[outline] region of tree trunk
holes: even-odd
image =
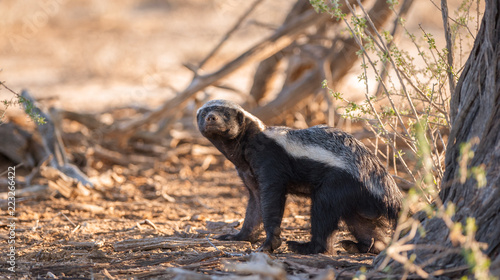
[[[455,204],[457,211],[454,219],[465,224],[465,218],[473,216],[476,220],[477,228],[476,239],[489,245],[484,252],[492,261],[491,269],[500,275],[500,124],[500,5],[498,0],[486,0],[486,7],[480,30],[476,38],[474,47],[462,73],[451,101],[451,113],[452,129],[450,133],[446,157],[446,168],[443,180],[440,196],[444,203],[451,202]],[[484,187],[480,187],[473,176],[461,181],[460,156],[461,145],[468,142],[472,144],[471,150],[475,153],[467,166],[467,170],[481,166],[485,169],[487,182]],[[428,232],[434,229],[428,226]]]
[[[464,224],[469,217],[475,218],[477,229],[475,237],[477,241],[487,244],[487,248],[483,248],[483,253],[489,257],[491,261],[490,269],[493,275],[500,275],[500,112],[500,5],[498,0],[486,0],[486,10],[474,46],[459,80],[451,100],[451,115],[452,127],[449,137],[446,155],[446,167],[440,197],[445,206],[453,203],[456,207],[456,211],[452,221]],[[464,250],[455,250],[453,254],[444,254],[431,264],[425,264],[425,261],[453,246],[453,237],[442,219],[434,217],[423,219],[422,224],[426,234],[423,236],[418,234],[410,243],[432,245],[413,252],[418,256],[414,263],[422,266],[426,265],[425,270],[430,273],[439,269],[447,269],[467,264],[463,254]],[[484,169],[487,181],[485,185],[481,187],[474,176],[465,176],[464,171],[471,172],[476,166]],[[466,163],[461,151],[464,143],[470,143],[473,154],[470,160]]]

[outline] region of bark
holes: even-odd
[[[485,12],[479,33],[476,38],[474,47],[462,73],[451,101],[451,118],[452,124],[446,156],[446,168],[440,195],[444,203],[451,202],[457,206],[456,220],[464,223],[466,218],[471,216],[476,219],[477,229],[476,239],[489,245],[484,252],[492,259],[492,268],[500,274],[500,239],[498,235],[500,231],[500,87],[500,5],[498,0],[487,0]],[[479,189],[477,182],[474,178],[469,178],[464,182],[459,180],[462,170],[460,170],[460,151],[462,144],[468,142],[477,143],[472,146],[475,155],[467,166],[468,171],[475,167],[482,166],[486,172],[487,185]]]
[[[487,0],[485,13],[473,48],[459,80],[451,100],[451,114],[452,128],[449,135],[446,156],[446,167],[440,197],[444,205],[455,204],[456,211],[452,221],[465,225],[467,218],[475,217],[477,227],[476,240],[488,245],[483,251],[491,260],[490,269],[493,275],[500,275],[500,113],[500,13],[498,0]],[[451,241],[449,229],[440,218],[426,218],[421,220],[426,236],[418,235],[410,243],[426,245],[426,249],[413,251],[417,256],[414,263],[422,265],[434,256],[441,254],[443,255],[431,264],[427,263],[424,269],[430,273],[446,268],[465,266],[466,270],[456,270],[460,273],[449,277],[459,277],[461,273],[469,273],[466,267],[470,267],[463,255],[463,250],[451,250],[454,246]],[[486,186],[478,187],[478,182],[473,176],[463,177],[464,171],[470,171],[474,167],[481,167],[486,171]],[[474,153],[470,161],[465,165],[461,156],[461,148],[464,143],[472,143],[471,149]],[[393,272],[403,268],[393,263]],[[455,253],[446,254],[446,248]]]

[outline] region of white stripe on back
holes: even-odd
[[[292,156],[298,158],[305,158],[326,164],[330,166],[335,167],[342,169],[347,170],[345,162],[342,159],[326,149],[316,145],[308,145],[295,141],[290,140],[286,135],[288,131],[277,131],[267,130],[263,132],[267,136],[275,140],[279,145],[283,147],[286,152]]]

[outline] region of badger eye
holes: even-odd
[[[228,119],[230,118],[230,114],[227,112],[225,112],[224,115],[225,118]]]

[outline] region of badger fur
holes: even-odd
[[[289,241],[288,246],[292,251],[303,254],[321,253],[328,250],[328,239],[338,228],[339,223],[342,219],[358,242],[343,241],[344,247],[363,252],[378,253],[387,246],[387,234],[395,224],[401,205],[402,195],[391,176],[373,153],[351,135],[334,128],[326,126],[316,126],[306,129],[293,129],[286,127],[269,127],[235,103],[223,100],[214,100],[208,102],[197,111],[197,122],[201,133],[229,160],[234,164],[238,173],[249,192],[249,198],[242,230],[238,234],[219,236],[223,240],[243,240],[254,241],[263,222],[266,238],[259,250],[271,252],[281,245],[280,227],[288,194],[311,197],[311,241],[304,243]]]

